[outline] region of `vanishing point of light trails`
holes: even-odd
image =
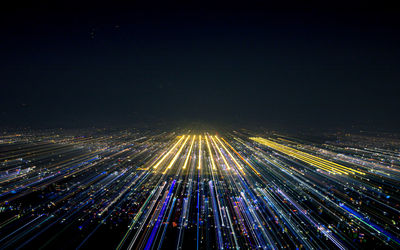
[[[105,249],[258,249],[329,249],[400,248],[400,193],[400,153],[393,149],[341,143],[309,143],[303,139],[287,138],[272,134],[257,134],[250,131],[241,132],[235,131],[219,135],[179,131],[168,133],[116,131],[76,136],[65,134],[13,134],[0,137],[0,249],[7,249],[87,249],[98,247]]]

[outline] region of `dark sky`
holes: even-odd
[[[111,3],[47,2],[35,1],[29,5],[3,8],[1,13],[0,126],[31,126],[35,127],[70,126],[127,126],[138,123],[201,121],[209,123],[252,124],[322,127],[367,124],[377,127],[392,128],[400,127],[400,33],[399,10],[391,6],[375,6],[364,2],[325,4],[309,3],[306,7],[285,2],[280,6],[261,1],[223,2],[216,4],[197,1],[190,3],[161,4],[151,1],[149,5]]]

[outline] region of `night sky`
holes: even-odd
[[[256,1],[247,4],[231,2],[216,4],[197,1],[195,5],[180,3],[165,5],[152,2],[148,5],[109,3],[80,4],[76,2],[35,2],[29,5],[8,7],[1,10],[0,126],[37,127],[133,126],[138,123],[152,124],[166,122],[184,123],[189,122],[220,123],[244,125],[257,124],[292,127],[348,127],[359,124],[380,128],[395,129],[400,127],[399,109],[400,105],[400,11],[392,6],[375,6],[360,2],[350,5],[318,5],[298,6],[287,3],[278,6]]]

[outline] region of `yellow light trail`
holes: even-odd
[[[254,138],[256,139],[252,139],[262,144],[272,148],[287,155],[291,156],[297,159],[307,163],[318,168],[326,171],[333,174],[343,174],[348,175],[348,173],[344,171],[334,169],[334,168],[325,164],[318,163],[318,162],[303,156],[302,155],[295,152],[295,150],[291,151],[286,149],[281,145],[276,145],[277,143],[267,140],[263,138]]]
[[[212,153],[209,143],[207,136],[205,136],[207,146],[208,150],[210,156],[213,169],[214,170],[216,170],[216,168],[212,154]]]
[[[233,160],[235,164],[238,168],[240,170],[243,172],[242,167],[236,160],[224,145],[217,136],[215,137],[217,140],[228,154],[232,160]]]
[[[193,136],[193,138],[190,146],[189,151],[187,155],[186,159],[183,166],[183,169],[185,169],[188,163],[190,156],[193,146],[196,136]]]
[[[227,170],[230,170],[230,167],[222,152],[218,146],[218,145],[213,138],[213,136],[210,137],[212,141],[215,145],[224,162],[226,166]]]
[[[315,156],[301,151],[287,146],[282,145],[278,143],[259,137],[251,137],[250,139],[283,153],[310,164],[311,165],[334,174],[345,174],[345,175],[358,173],[359,174],[366,175],[363,172],[349,168],[344,166]]]
[[[184,138],[186,136],[182,136],[181,139],[179,139],[177,143],[163,156],[153,168],[156,169],[157,169],[157,168],[165,159],[179,144]]]
[[[236,153],[240,158],[241,159],[253,170],[256,174],[260,176],[260,173],[245,159],[227,142],[224,138],[220,138],[232,149],[232,151]]]
[[[202,141],[202,137],[200,134],[199,139],[199,160],[198,169],[201,169],[201,155]]]
[[[172,159],[170,163],[167,167],[163,173],[164,175],[167,171],[167,170],[171,168],[179,156],[181,152],[185,146],[189,138],[189,136],[188,136],[178,151],[175,155],[173,159]]]

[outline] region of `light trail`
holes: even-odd
[[[338,142],[328,144],[308,143],[304,140],[272,134],[262,135],[269,139],[254,137],[251,131],[235,131],[213,136],[206,132],[195,135],[188,132],[178,137],[183,130],[167,133],[116,132],[100,133],[90,136],[37,136],[36,141],[30,142],[23,136],[5,136],[5,143],[0,142],[0,231],[0,249],[56,249],[60,247],[75,249],[101,247],[107,249],[160,249],[164,248],[187,249],[337,249],[396,248],[400,246],[400,230],[398,221],[400,217],[400,155],[390,147],[380,148],[374,144],[376,138],[364,146]]]
[[[223,161],[225,164],[226,169],[229,170],[230,170],[230,167],[225,157],[222,152],[218,146],[218,145],[215,141],[212,135],[211,137],[210,137],[212,141],[216,147],[220,155],[223,160]]]
[[[190,146],[189,151],[185,160],[184,164],[182,168],[185,169],[186,169],[191,153],[193,146],[196,136],[193,136],[193,138]]]
[[[354,174],[356,173],[364,175],[364,173],[360,171],[352,169],[324,159],[311,155],[289,147],[285,146],[263,138],[257,137],[253,137],[249,138],[261,144],[265,145],[278,151],[294,157],[298,159],[306,162],[314,166],[322,169],[334,174]]]
[[[184,138],[186,136],[182,136],[174,146],[156,163],[158,164],[155,164],[153,168],[156,169],[157,169],[157,168],[169,155],[179,144]]]
[[[240,159],[244,162],[259,176],[260,176],[260,173],[246,160],[228,143],[224,138],[220,138],[231,148],[231,150],[237,154]]]
[[[242,166],[239,164],[229,151],[225,146],[216,135],[215,137],[216,139],[228,154],[235,164],[239,170],[241,170],[244,174]]]
[[[170,169],[178,158],[180,154],[185,146],[187,142],[190,137],[188,136],[185,140],[181,147],[180,147],[178,151],[175,155],[174,157],[166,168],[164,172],[162,173],[164,174]]]
[[[198,169],[201,169],[201,165],[202,157],[201,159],[202,147],[202,137],[200,134],[199,139],[199,152],[198,154],[199,158],[198,165]]]
[[[212,152],[211,151],[210,145],[208,139],[206,135],[205,137],[208,150],[212,165],[212,169],[215,170],[216,170],[216,168]]]

